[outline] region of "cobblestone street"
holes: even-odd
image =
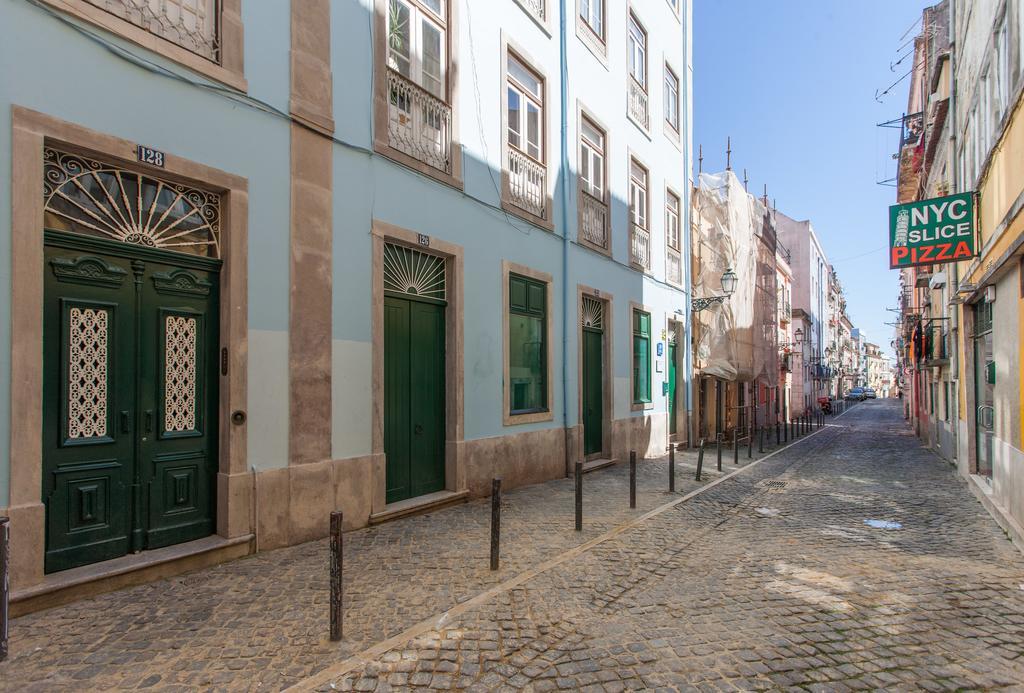
[[[764,690],[797,686],[813,690],[1024,688],[1024,560],[947,465],[921,447],[907,429],[897,401],[875,401],[857,406],[815,434],[683,501],[683,494],[695,489],[691,454],[681,461],[677,494],[668,494],[664,461],[642,462],[638,510],[628,510],[626,464],[586,475],[586,522],[582,536],[572,531],[572,484],[567,479],[506,494],[501,572],[487,571],[488,503],[480,501],[346,535],[346,639],[337,645],[326,641],[326,542],[270,552],[197,573],[103,596],[17,619],[11,626],[12,657],[0,667],[3,690],[104,689],[116,688],[272,690],[299,683],[302,688],[376,690],[411,687],[497,689],[641,689]],[[899,523],[899,529],[871,528],[866,519]],[[714,469],[713,449],[705,467]]]

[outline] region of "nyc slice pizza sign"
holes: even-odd
[[[974,194],[970,192],[943,197],[890,206],[890,268],[894,269],[964,260],[976,256]]]

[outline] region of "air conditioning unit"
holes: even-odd
[[[938,272],[933,274],[929,280],[929,288],[932,290],[940,289],[946,286],[946,272]]]

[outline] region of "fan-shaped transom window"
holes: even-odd
[[[383,268],[384,289],[390,292],[446,301],[446,264],[444,258],[403,246],[387,243],[384,245]]]
[[[603,330],[604,305],[602,301],[588,296],[582,296],[581,320],[582,326],[588,328],[596,330]]]
[[[214,258],[220,258],[220,195],[122,168],[79,155],[46,148],[44,152],[44,223],[47,228],[99,237],[127,243]]]

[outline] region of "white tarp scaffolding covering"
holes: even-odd
[[[778,382],[775,241],[774,225],[764,203],[748,193],[732,171],[714,174],[701,173],[692,199],[693,297],[698,298],[722,295],[721,277],[729,267],[739,276],[735,291],[725,302],[694,314],[694,337],[695,369],[702,375],[712,376],[728,381],[759,381],[773,388]]]

